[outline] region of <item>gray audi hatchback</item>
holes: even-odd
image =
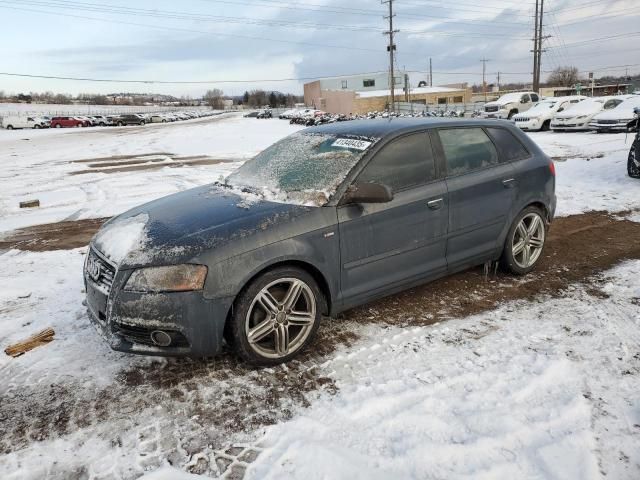
[[[91,241],[84,268],[87,306],[91,317],[115,350],[140,354],[210,356],[219,352],[225,340],[248,363],[271,366],[291,359],[311,342],[323,315],[329,315],[485,262],[499,260],[505,270],[520,275],[531,271],[540,260],[555,207],[554,163],[521,131],[505,121],[399,118],[342,122],[301,130],[269,147],[221,182],[195,188],[144,204],[108,221]]]

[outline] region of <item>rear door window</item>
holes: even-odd
[[[492,166],[499,163],[499,159],[497,151],[492,141],[481,128],[454,128],[452,129],[440,129],[438,133],[441,141],[446,160],[448,173],[450,176],[463,174],[469,172]]]
[[[358,183],[379,183],[391,187],[394,192],[401,191],[421,185],[435,179],[435,164],[429,137],[426,132],[406,135],[391,141],[381,149],[367,165],[358,178]]]
[[[514,161],[529,157],[530,154],[521,142],[509,131],[503,128],[489,127],[487,130],[499,149],[503,159],[507,161]]]
[[[527,103],[531,100],[528,94],[524,94],[523,96],[522,94],[521,101],[523,103]]]

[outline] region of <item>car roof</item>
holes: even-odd
[[[386,119],[366,119],[337,122],[309,128],[302,131],[306,133],[318,133],[373,138],[381,138],[428,128],[474,126],[495,126],[500,125],[510,127],[510,122],[492,119],[487,120],[429,117],[425,118],[401,117],[394,117]]]

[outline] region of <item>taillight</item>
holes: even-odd
[[[555,177],[556,176],[555,165],[553,161],[553,160],[550,159],[549,162],[549,168],[552,175],[553,176]]]

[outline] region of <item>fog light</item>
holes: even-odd
[[[150,336],[151,339],[154,344],[161,347],[165,347],[169,346],[172,342],[172,338],[167,332],[156,330],[151,333]]]

